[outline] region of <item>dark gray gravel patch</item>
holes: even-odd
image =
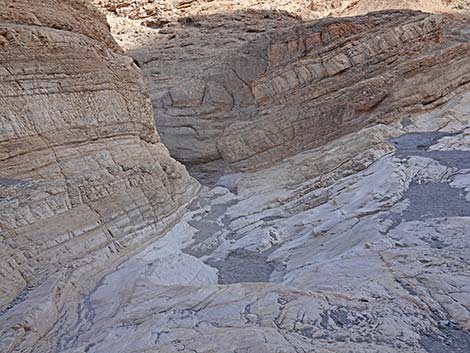
[[[448,167],[458,169],[470,169],[470,152],[468,151],[450,150],[452,151],[430,151],[416,152],[410,155],[419,156],[429,158],[437,161],[441,164]]]
[[[407,152],[426,151],[429,147],[433,145],[440,139],[447,136],[451,136],[456,134],[444,132],[419,132],[415,133],[411,133],[405,134],[395,138],[390,139],[391,143],[394,145],[397,150],[397,155],[404,154],[406,155]]]
[[[426,352],[431,353],[470,353],[470,332],[461,329],[454,324],[450,324],[446,327],[440,327],[440,334],[434,333],[425,333],[421,335],[420,343]]]
[[[198,198],[191,202],[191,203],[188,208],[189,211],[193,211],[193,212],[205,207],[208,207],[206,206],[210,205],[210,200],[206,199],[208,198],[199,197]]]
[[[188,224],[197,229],[194,236],[194,243],[198,243],[203,241],[210,237],[223,228],[218,224],[214,222],[209,222],[202,220],[192,220],[188,222]]]
[[[223,216],[224,216],[228,208],[237,204],[239,200],[230,200],[223,204],[212,205],[210,212],[206,215],[204,216],[204,220],[209,221],[215,222],[216,221]]]
[[[221,240],[214,236],[228,226],[230,222],[228,216],[224,215],[228,208],[238,203],[238,200],[230,200],[224,204],[212,205],[209,210],[199,212],[195,215],[202,217],[199,219],[195,219],[188,221],[189,225],[197,229],[194,234],[192,243],[181,251],[185,253],[199,258],[203,256],[208,256],[220,245]],[[197,210],[197,206],[196,204],[192,210],[193,211]],[[200,198],[199,203],[203,201],[205,200]]]
[[[192,220],[187,223],[198,230],[194,233],[193,240],[195,241],[181,251],[192,256],[200,258],[200,257],[210,255],[219,245],[219,240],[214,237],[211,242],[210,239],[218,232],[223,228],[217,223],[211,221],[199,220]]]
[[[466,151],[453,150],[447,151],[433,151],[428,149],[443,137],[456,135],[455,133],[439,132],[422,132],[420,133],[409,133],[390,140],[397,150],[395,155],[400,158],[407,158],[413,156],[419,156],[433,159],[437,161],[441,164],[452,168],[461,169],[470,169],[470,152]]]
[[[183,249],[182,248],[182,252],[195,257],[200,258],[204,256],[208,256],[212,254],[220,245],[221,243],[220,239],[216,238],[207,241],[193,245],[191,245]]]
[[[205,262],[211,266],[218,269],[218,273],[219,279],[217,283],[222,284],[262,282],[269,282],[269,278],[275,267],[274,264],[267,261],[267,254],[241,249],[237,249],[237,250],[230,252],[224,260],[209,260]]]
[[[432,218],[455,217],[459,217],[470,216],[470,203],[466,201],[464,191],[460,189],[450,187],[448,184],[435,182],[423,184],[412,182],[404,195],[408,199],[410,204],[404,212],[402,216],[405,221],[412,221]]]
[[[463,190],[454,188],[447,184],[434,182],[423,184],[412,182],[403,196],[410,201],[409,207],[404,211],[402,216],[403,220],[408,221],[421,220],[431,218],[436,218],[466,216],[470,216],[470,203],[465,200],[465,194]],[[451,136],[456,134],[444,132],[422,132],[418,133],[409,133],[390,140],[397,149],[395,155],[400,158],[407,158],[413,156],[420,156],[436,160],[441,164],[452,168],[461,169],[470,169],[470,152],[453,150],[451,151],[430,151],[429,148],[442,138],[447,136]],[[393,224],[392,228],[400,223],[400,217],[395,214],[390,214]],[[435,244],[437,247],[442,245]]]

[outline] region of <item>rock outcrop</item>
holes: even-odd
[[[470,65],[468,59],[468,24],[450,15],[435,15],[408,11],[380,12],[360,17],[301,22],[319,15],[316,11],[302,17],[292,9],[301,2],[290,3],[291,11],[268,11],[269,6],[260,6],[244,11],[236,3],[225,8],[223,1],[215,2],[184,2],[185,6],[161,7],[153,12],[140,6],[111,8],[121,17],[110,16],[116,38],[121,41],[145,72],[163,141],[177,159],[189,164],[205,163],[222,160],[233,170],[258,168],[303,150],[321,145],[337,137],[374,123],[389,122],[405,113],[429,109],[444,102],[466,87],[469,79]],[[384,2],[362,1],[343,6],[341,14],[363,13],[370,9],[409,7],[418,8],[427,2]],[[325,4],[318,3],[308,8],[325,9]],[[447,9],[439,2],[440,9]],[[429,82],[428,77],[438,78]]]
[[[470,193],[470,108],[470,95],[466,92],[431,113],[415,115],[387,125],[377,125],[342,137],[319,148],[304,152],[264,170],[225,175],[211,188],[205,188],[174,228],[124,263],[83,294],[80,306],[68,313],[33,352],[102,353],[250,352],[399,353],[467,353],[470,349],[469,271]]]
[[[78,1],[0,1],[0,295],[0,352],[11,352],[18,343],[30,349],[57,321],[63,306],[73,301],[76,294],[147,242],[158,237],[174,223],[198,189],[198,183],[188,175],[184,167],[170,157],[155,130],[151,105],[142,75],[131,59],[120,54],[103,16],[89,5]]]
[[[317,9],[322,16],[353,16],[362,15],[373,11],[405,9],[435,13],[446,13],[458,11],[467,11],[470,7],[470,2],[467,0],[460,1],[448,0],[390,0],[386,1],[380,0],[343,0],[335,1],[313,0],[311,3],[313,7]]]
[[[422,353],[466,353],[470,351],[469,253],[470,215],[470,26],[465,16],[449,11],[468,9],[468,1],[384,1],[126,0],[0,0],[0,335],[0,353],[219,353],[223,352]],[[207,184],[202,189],[183,166],[170,157],[164,143]],[[111,36],[104,18],[90,3],[107,11],[115,39],[124,47],[127,58]],[[390,9],[403,7],[440,12],[436,14]],[[313,19],[345,15],[361,15],[357,17]],[[386,10],[362,15],[370,10]]]
[[[274,0],[268,1],[262,0],[161,0],[157,2],[150,0],[90,0],[99,7],[103,8],[119,16],[135,20],[150,20],[143,24],[164,25],[183,17],[206,16],[217,13],[225,13],[228,19],[231,14],[243,10],[252,11],[252,15],[255,11],[270,11],[305,20],[310,20],[330,16],[339,16],[362,15],[373,11],[397,9],[407,9],[428,12],[440,12],[467,11],[470,7],[470,0],[336,0],[294,0],[290,1]]]

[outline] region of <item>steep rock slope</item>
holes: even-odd
[[[0,352],[47,353],[253,352],[398,353],[467,353],[470,349],[469,257],[470,211],[470,120],[467,59],[468,27],[464,19],[405,11],[384,12],[352,19],[330,19],[304,24],[304,18],[287,12],[234,1],[234,11],[188,16],[194,5],[218,7],[219,1],[115,1],[106,7],[120,16],[109,18],[127,26],[116,38],[135,42],[130,51],[147,76],[159,124],[181,159],[191,162],[223,161],[236,170],[271,165],[261,170],[214,176],[215,186],[205,188],[180,220],[184,205],[199,187],[171,157],[156,136],[144,84],[131,59],[119,55],[99,15],[82,2],[43,2],[9,1],[3,8],[0,113],[3,140],[1,148],[2,298],[0,312]],[[302,2],[282,2],[290,7]]]
[[[468,81],[468,37],[466,20],[448,15],[434,15],[415,12],[381,12],[362,17],[323,20],[319,22],[301,22],[320,16],[320,11],[329,7],[324,3],[290,2],[285,9],[275,2],[236,2],[230,5],[223,2],[168,2],[155,8],[155,3],[126,2],[125,6],[109,6],[109,2],[99,1],[116,14],[109,16],[116,37],[145,71],[162,138],[176,158],[191,164],[221,160],[233,169],[256,168],[308,148],[315,147],[355,129],[379,122],[389,122],[404,112],[417,111],[441,104],[464,88]],[[429,9],[423,5],[435,3],[435,8],[448,9],[442,2],[382,2],[364,1],[351,3],[341,7],[338,1],[335,15],[363,13],[370,9],[409,7]],[[439,77],[447,82],[429,81],[425,77]],[[303,16],[294,8],[307,8]]]
[[[270,43],[259,54],[242,56],[232,66],[239,77],[250,86],[256,108],[254,114],[244,119],[231,120],[217,141],[217,149],[224,160],[238,168],[252,168],[267,164],[308,148],[320,146],[333,139],[374,123],[387,123],[408,112],[429,108],[442,103],[460,89],[465,89],[470,80],[470,64],[467,59],[470,46],[465,40],[450,40],[444,37],[445,20],[438,16],[399,12],[395,13],[381,13],[362,18],[326,21],[311,27],[306,26],[281,34],[277,33],[267,38],[258,38],[254,43],[258,48],[261,43]],[[252,64],[254,57],[266,57],[265,61],[257,62],[260,72],[250,77],[251,72],[245,73]]]
[[[466,353],[470,351],[469,259],[470,208],[470,95],[467,91],[432,112],[411,116],[387,125],[377,125],[342,137],[319,148],[306,151],[265,169],[222,176],[212,188],[205,187],[175,228],[124,263],[83,294],[80,304],[64,316],[34,352],[101,353],[195,353],[255,352],[390,353]]]
[[[60,315],[63,305],[73,303],[75,293],[88,285],[142,245],[162,234],[178,217],[186,203],[195,195],[199,185],[187,173],[184,167],[170,157],[155,130],[151,105],[143,78],[131,59],[118,53],[103,16],[87,4],[75,1],[3,1],[0,5],[0,175],[0,351],[9,352],[19,341],[30,347],[52,326]]]
[[[318,9],[323,15],[327,14],[330,16],[345,16],[362,15],[374,11],[397,9],[407,9],[427,12],[440,13],[459,11],[465,11],[470,7],[470,3],[466,0],[461,1],[458,5],[458,1],[448,0],[390,0],[386,1],[382,0],[343,0],[335,1],[313,0],[311,3],[311,7]]]

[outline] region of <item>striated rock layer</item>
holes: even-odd
[[[65,305],[73,305],[77,294],[145,243],[157,237],[177,220],[184,206],[195,194],[199,186],[187,173],[184,167],[170,157],[155,130],[151,105],[142,75],[131,59],[120,54],[102,15],[85,3],[74,1],[9,1],[0,3],[0,287],[0,352],[12,352],[19,343],[33,352],[36,340],[47,332],[62,314]]]
[[[65,352],[70,353],[217,353],[234,352],[287,353],[310,352],[335,353],[466,353],[470,351],[469,255],[470,209],[470,94],[466,92],[431,113],[415,115],[387,125],[378,125],[346,135],[319,148],[305,151],[263,170],[225,175],[212,187],[205,187],[175,227],[107,275],[93,287],[83,293],[79,305],[69,311],[34,349],[35,353]],[[24,351],[32,350],[24,343]]]
[[[468,353],[470,349],[469,255],[470,213],[470,111],[468,45],[470,37],[467,20],[463,16],[426,14],[409,11],[386,11],[359,17],[302,22],[322,15],[361,12],[366,1],[301,2],[235,1],[221,13],[222,0],[206,1],[96,0],[110,11],[115,33],[145,72],[158,123],[176,156],[187,163],[212,163],[215,173],[200,174],[213,182],[189,205],[199,186],[168,153],[156,134],[151,106],[143,78],[131,58],[121,55],[101,15],[83,1],[0,1],[0,353],[140,353],[311,352],[334,353]],[[295,14],[295,7],[309,6],[311,13]],[[385,2],[367,0],[369,5],[381,7]],[[390,1],[391,6],[421,2]],[[243,171],[224,175],[224,167]]]
[[[222,160],[233,169],[252,169],[322,144],[344,134],[375,123],[388,123],[405,113],[431,109],[465,89],[469,80],[470,64],[468,60],[468,22],[460,17],[406,11],[380,12],[360,17],[301,22],[316,15],[301,17],[287,11],[278,11],[260,6],[242,10],[241,2],[225,7],[223,2],[188,2],[188,6],[160,7],[153,12],[138,6],[108,7],[121,17],[110,16],[116,38],[121,41],[145,72],[163,141],[177,159],[190,164]],[[390,3],[386,6],[364,1],[348,6],[341,14],[364,13],[366,9],[375,9],[406,7],[405,2]],[[317,4],[317,8],[325,9],[325,5]],[[362,9],[352,10],[361,4]]]
[[[464,89],[470,81],[470,64],[467,59],[470,47],[465,39],[445,38],[445,20],[438,16],[399,12],[395,13],[382,13],[347,20],[329,20],[258,39],[250,44],[256,46],[257,55],[244,55],[232,64],[237,75],[249,84],[256,107],[254,114],[242,120],[238,119],[225,128],[217,143],[217,149],[224,160],[238,168],[251,168],[267,164],[305,149],[320,146],[338,137],[374,123],[387,123],[408,112],[429,108],[443,103],[457,91]],[[266,59],[259,63],[260,72],[251,78],[245,68],[250,66],[253,57]],[[270,43],[265,47],[258,49],[261,43]]]

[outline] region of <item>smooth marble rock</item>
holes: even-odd
[[[389,126],[377,126],[347,135],[320,148],[307,151],[262,170],[223,177],[214,186],[206,187],[177,224],[168,233],[122,264],[86,293],[76,311],[68,312],[37,352],[114,352],[118,353],[153,352],[288,352],[361,353],[365,352],[466,353],[470,348],[469,258],[470,210],[468,170],[433,159],[436,149],[454,152],[454,141],[470,124],[466,111],[469,95],[455,98],[434,112],[410,116],[405,124],[398,122]],[[294,167],[318,161],[324,162],[324,175],[313,170],[303,175]],[[338,153],[325,160],[325,151],[339,151],[340,146],[352,155]],[[371,139],[357,144],[366,135]]]

